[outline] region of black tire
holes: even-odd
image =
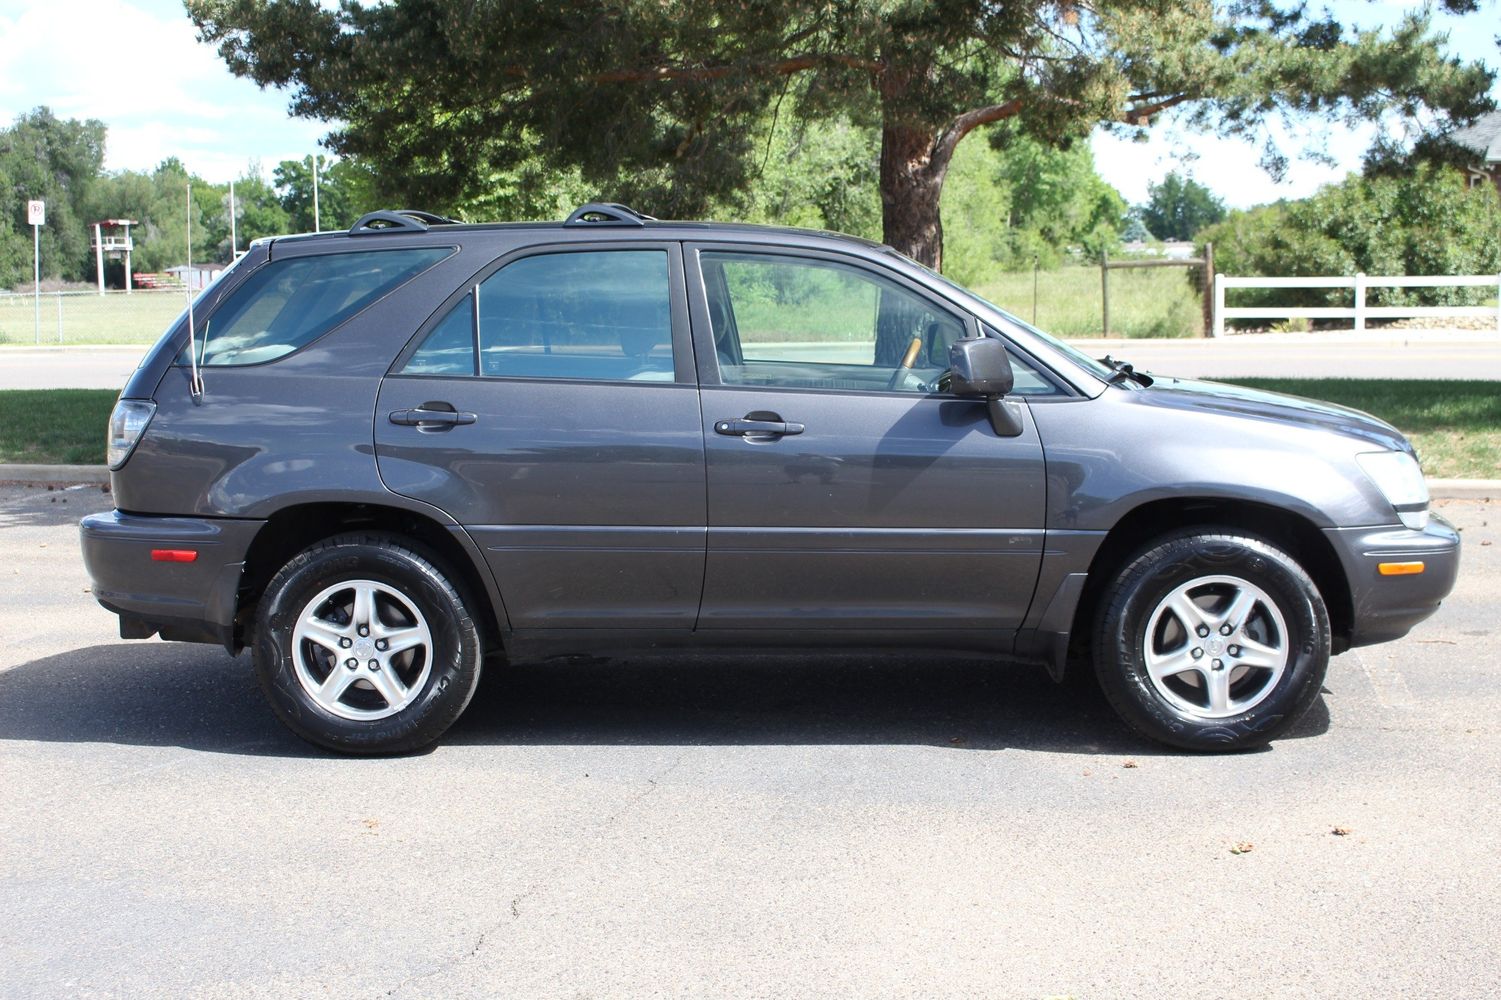
[[[1130,559],[1103,594],[1092,648],[1097,676],[1106,699],[1125,721],[1144,736],[1176,748],[1203,751],[1228,751],[1263,746],[1297,722],[1318,698],[1330,655],[1330,626],[1326,606],[1314,582],[1293,558],[1269,542],[1232,529],[1198,528],[1168,535],[1152,542]],[[1266,649],[1281,653],[1281,666],[1247,666],[1230,654],[1249,656],[1246,662],[1279,661],[1257,649],[1265,639]],[[1251,603],[1238,619],[1232,605],[1238,596]],[[1204,616],[1190,631],[1180,623],[1197,612]],[[1147,664],[1149,655],[1162,665],[1155,681]],[[1184,595],[1195,605],[1182,613],[1183,602],[1169,600]],[[1181,662],[1192,665],[1180,673],[1163,675]]]
[[[258,680],[277,716],[298,736],[321,747],[352,754],[393,754],[413,751],[435,742],[457,719],[471,699],[479,681],[483,651],[478,627],[464,598],[435,557],[407,539],[385,534],[361,533],[336,536],[305,549],[283,566],[267,585],[259,605],[253,641],[253,659]],[[372,653],[375,640],[354,639],[358,626],[350,613],[357,583],[380,609],[373,612],[378,624],[370,627],[424,631],[426,642],[402,653]],[[363,663],[304,638],[293,642],[306,611],[350,631],[350,639],[372,659]],[[324,679],[354,662],[344,692],[321,703],[313,690],[328,659],[333,662]],[[384,664],[386,675],[412,681],[395,698],[372,685]],[[309,604],[332,589],[334,594],[316,607]],[[385,713],[385,717],[345,717]]]

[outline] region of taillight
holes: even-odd
[[[148,401],[122,399],[117,402],[110,418],[107,437],[107,462],[110,470],[118,470],[127,460],[146,429],[156,410],[156,404]]]

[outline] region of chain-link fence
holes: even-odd
[[[87,344],[151,344],[186,306],[185,292],[180,289],[147,290],[139,289],[131,292],[111,291],[103,293],[80,291],[42,293],[39,298],[23,293],[0,293],[0,344],[82,345]]]

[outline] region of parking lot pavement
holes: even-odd
[[[76,517],[110,503],[96,487],[61,494],[0,486],[0,997],[412,997],[849,996],[1304,997],[1489,996],[1501,991],[1498,709],[1494,663],[1501,557],[1496,506],[1473,500],[1442,505],[1467,539],[1461,578],[1450,603],[1406,640],[1337,657],[1321,701],[1293,735],[1260,754],[1200,757],[1161,751],[1131,738],[1086,687],[1055,687],[1038,672],[973,661],[931,663],[846,656],[595,662],[492,673],[466,716],[432,753],[396,760],[351,760],[318,753],[286,734],[263,703],[246,662],[207,646],[123,641],[91,598],[77,552]]]

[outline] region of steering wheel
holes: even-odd
[[[921,337],[914,336],[911,341],[899,364],[888,383],[887,390],[897,390],[909,375],[923,347],[923,341]]]

